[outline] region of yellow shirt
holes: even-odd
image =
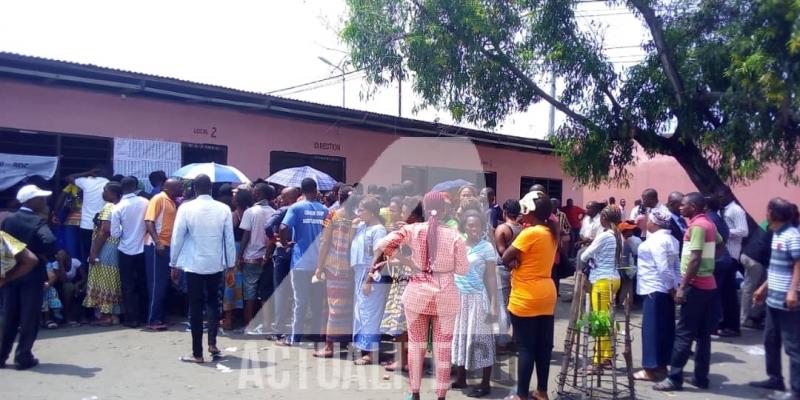
[[[554,315],[556,300],[555,284],[551,278],[557,247],[550,230],[546,226],[538,225],[523,230],[517,237],[511,245],[520,252],[518,265],[511,273],[511,290],[508,309],[513,315],[520,317],[531,317],[547,315]]]
[[[26,248],[26,245],[7,233],[0,230],[0,278],[5,277],[6,273],[15,267],[16,263],[16,256]]]

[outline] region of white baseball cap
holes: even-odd
[[[50,191],[43,190],[36,186],[31,184],[22,187],[18,192],[16,198],[20,203],[24,203],[28,201],[37,197],[48,197],[53,193]]]

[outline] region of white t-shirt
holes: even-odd
[[[75,179],[75,185],[79,187],[83,192],[80,229],[93,229],[94,225],[93,220],[96,214],[100,212],[105,204],[105,202],[102,197],[103,190],[105,186],[110,180],[100,177],[83,177]]]
[[[243,258],[248,259],[260,259],[264,257],[266,250],[267,238],[265,230],[265,226],[268,219],[275,213],[274,209],[265,202],[264,203],[255,205],[249,208],[244,212],[240,223],[239,228],[250,232],[250,240],[247,244],[243,253]]]

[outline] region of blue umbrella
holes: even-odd
[[[187,165],[179,169],[172,174],[173,177],[177,177],[185,179],[193,179],[202,174],[209,176],[212,182],[247,183],[251,182],[243,173],[234,167],[210,162],[212,163],[195,163]]]
[[[265,181],[288,187],[300,187],[303,179],[308,178],[313,178],[317,183],[318,190],[331,190],[336,183],[336,180],[330,176],[320,171],[308,166],[303,166],[284,169],[277,172],[268,177]]]
[[[457,180],[452,180],[439,183],[434,186],[430,191],[437,192],[441,192],[450,191],[462,187],[466,185],[472,185],[472,182],[462,179],[455,179]]]

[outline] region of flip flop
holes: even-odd
[[[372,360],[366,360],[362,357],[354,361],[354,364],[357,365],[361,366],[366,365],[370,365],[374,364],[374,361]]]
[[[54,329],[58,328],[58,324],[55,321],[49,320],[45,322],[45,327],[48,329]]]
[[[211,356],[215,358],[220,356],[223,353],[218,349],[217,349],[213,351],[210,349],[208,350],[211,355]]]
[[[334,354],[333,355],[333,351],[328,352],[326,351],[319,351],[312,353],[312,356],[316,358],[333,358]]]
[[[178,359],[182,362],[200,364],[205,363],[205,360],[201,358],[199,359],[194,358],[196,357],[190,356],[182,356]]]
[[[662,381],[653,386],[653,390],[660,391],[681,391],[682,387],[677,385],[669,379],[666,379]]]
[[[633,378],[634,380],[645,381],[654,381],[654,379],[648,375],[648,373],[644,370],[640,370],[633,374]]]

